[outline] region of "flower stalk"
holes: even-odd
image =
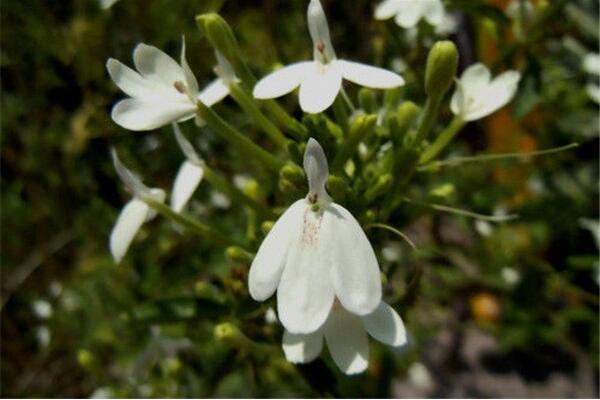
[[[442,132],[428,148],[423,152],[418,163],[422,164],[426,163],[435,158],[452,140],[461,130],[465,126],[466,122],[459,116],[455,116],[449,125]]]

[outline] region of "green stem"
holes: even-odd
[[[430,96],[427,99],[424,111],[424,113],[415,137],[414,146],[418,146],[426,139],[434,124],[437,118],[439,107],[441,101],[441,97],[435,98]]]
[[[286,111],[279,104],[273,100],[266,100],[264,103],[267,110],[276,121],[281,126],[292,136],[297,140],[303,141],[307,139],[308,135],[308,132],[305,126],[300,123],[299,121],[294,118]]]
[[[471,162],[481,162],[496,161],[512,159],[521,159],[557,153],[575,148],[580,145],[577,143],[571,143],[571,144],[559,147],[539,151],[497,154],[489,154],[467,157],[458,157],[446,160],[432,162],[421,166],[416,169],[419,171],[423,171],[440,168],[446,166],[454,166]]]
[[[218,231],[208,225],[202,223],[185,214],[176,212],[166,205],[161,202],[159,202],[148,196],[145,196],[141,199],[152,208],[162,215],[168,218],[205,238],[216,242],[222,245],[229,246],[233,245],[242,247],[241,243],[229,237],[222,234]]]
[[[215,112],[210,108],[205,106],[201,101],[197,103],[199,116],[220,135],[234,145],[261,162],[273,172],[278,173],[280,169],[284,164],[283,162],[256,144],[251,140],[226,122]]]
[[[465,125],[465,121],[459,116],[455,116],[454,118],[448,126],[422,154],[419,161],[421,164],[426,163],[436,157],[452,140]]]
[[[228,181],[209,167],[205,165],[204,168],[204,178],[216,189],[229,197],[235,201],[246,205],[253,209],[260,215],[266,219],[271,219],[275,216],[266,207],[245,194],[234,186]]]
[[[250,114],[255,121],[275,143],[283,149],[287,149],[287,140],[281,131],[268,119],[265,116],[260,110],[256,102],[246,92],[238,83],[232,83],[229,88],[232,96],[241,107],[249,114]]]

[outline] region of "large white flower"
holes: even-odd
[[[520,73],[512,70],[505,72],[492,80],[490,71],[485,65],[478,63],[467,68],[456,83],[457,88],[451,100],[451,109],[454,114],[461,117],[465,121],[472,121],[480,119],[498,110],[511,101],[517,91],[518,83],[520,79]]]
[[[304,169],[308,178],[309,192],[306,198],[298,200],[288,208],[275,224],[262,243],[251,266],[249,274],[249,290],[253,300],[264,301],[277,290],[278,314],[282,323],[289,332],[303,334],[315,332],[326,320],[336,297],[345,309],[356,315],[367,315],[374,311],[381,301],[381,285],[379,267],[375,254],[363,230],[348,210],[332,201],[325,189],[325,184],[328,177],[328,164],[323,150],[316,140],[310,138],[304,156]]]
[[[443,4],[441,0],[385,0],[377,6],[375,12],[375,18],[379,20],[383,20],[395,17],[395,22],[400,26],[407,29],[415,27],[421,19],[425,19],[429,23],[434,26],[443,23],[445,12]]]
[[[120,263],[135,236],[143,224],[151,220],[156,216],[156,212],[147,205],[142,199],[142,197],[148,197],[158,202],[164,202],[166,195],[163,190],[154,188],[152,189],[146,187],[136,175],[125,167],[118,158],[117,153],[113,150],[113,162],[116,171],[128,190],[135,196],[123,209],[120,214],[110,235],[109,244],[111,253],[116,263]]]
[[[182,45],[180,65],[168,55],[155,47],[144,44],[137,45],[133,54],[134,64],[137,72],[117,60],[112,58],[107,61],[106,67],[111,78],[120,89],[130,97],[120,101],[113,107],[111,116],[116,123],[125,128],[136,131],[152,130],[174,122],[180,122],[193,118],[196,111],[196,101],[199,100],[207,106],[211,106],[225,97],[229,92],[228,87],[220,77],[200,93],[197,81],[188,64],[185,55],[185,40]]]
[[[295,63],[275,71],[258,82],[253,91],[254,98],[267,99],[279,97],[289,93],[300,86],[299,100],[302,110],[309,113],[320,113],[332,105],[342,86],[342,78],[363,86],[378,89],[387,89],[397,87],[405,84],[403,78],[397,74],[387,70],[355,62],[337,59],[330,38],[329,29],[324,11],[319,0],[311,0],[307,11],[309,31],[314,45],[314,60]]]
[[[368,367],[369,350],[367,333],[380,342],[395,347],[403,346],[406,342],[406,331],[402,320],[395,310],[385,302],[381,302],[373,312],[364,316],[358,316],[351,313],[346,310],[336,302],[332,308],[324,325],[315,332],[308,334],[293,334],[286,330],[283,335],[282,346],[287,360],[293,363],[308,363],[317,358],[321,352],[324,338],[334,362],[345,374],[355,374],[363,372]]]
[[[184,208],[198,186],[201,182],[204,175],[205,163],[197,153],[191,143],[184,136],[176,123],[173,123],[173,130],[178,144],[186,157],[186,161],[180,167],[174,182],[173,189],[171,195],[171,207],[174,211],[179,212]]]

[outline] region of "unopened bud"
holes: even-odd
[[[223,294],[215,286],[203,281],[198,281],[194,286],[194,291],[197,297],[204,300],[207,300],[222,304],[225,302],[225,298]]]
[[[232,347],[239,348],[243,348],[248,346],[253,343],[240,331],[238,327],[231,323],[227,322],[216,325],[214,329],[214,336],[216,340],[226,344]]]
[[[425,90],[428,96],[439,99],[446,93],[452,84],[457,71],[458,59],[458,54],[457,49],[454,43],[450,41],[439,41],[433,47],[429,53],[427,64],[425,83]]]
[[[359,103],[360,107],[367,113],[372,113],[376,112],[377,106],[376,97],[375,93],[372,89],[366,88],[361,88],[358,93]]]
[[[82,349],[78,351],[77,356],[78,363],[84,368],[89,368],[93,365],[94,361],[94,359],[93,355],[89,350],[85,349]]]
[[[267,235],[270,231],[272,228],[274,224],[274,221],[264,221],[261,225],[261,229],[264,235]]]
[[[261,192],[259,183],[256,180],[252,179],[245,183],[242,190],[245,195],[255,200],[257,200],[261,198]]]
[[[302,169],[297,164],[287,162],[280,170],[280,176],[285,179],[300,187],[306,182],[306,178]]]
[[[246,263],[250,263],[253,258],[252,254],[251,254],[237,246],[231,246],[226,249],[225,254],[227,258],[232,261]]]
[[[237,59],[238,53],[238,44],[231,28],[225,20],[219,15],[215,13],[209,13],[196,16],[196,22],[198,27],[206,36],[211,45],[224,56],[227,60],[231,61]]]
[[[394,128],[392,132],[392,138],[399,139],[404,136],[407,131],[411,128],[417,119],[421,110],[419,106],[414,103],[410,101],[406,101],[399,106],[397,111],[395,115],[395,124]]]

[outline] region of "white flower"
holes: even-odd
[[[180,130],[177,124],[173,123],[173,130],[178,144],[186,157],[186,161],[181,166],[175,179],[171,196],[171,207],[175,212],[180,212],[185,206],[202,180],[204,173],[205,164],[195,150],[193,146],[185,137]]]
[[[419,388],[426,389],[432,386],[433,380],[426,366],[420,362],[416,362],[411,365],[408,370],[408,375],[410,380],[413,384]]]
[[[445,12],[443,4],[441,0],[385,0],[376,7],[375,14],[375,18],[379,20],[383,20],[395,17],[395,22],[403,28],[411,28],[416,26],[421,19],[425,19],[431,25],[436,26],[442,23],[444,18]]]
[[[45,300],[36,300],[35,302],[34,300],[32,307],[35,315],[41,319],[49,319],[53,314],[53,308],[51,304],[47,301]]]
[[[180,65],[169,56],[157,48],[144,44],[137,45],[133,54],[134,62],[137,72],[115,59],[109,59],[106,65],[109,75],[118,87],[130,97],[120,101],[113,107],[111,116],[116,123],[125,128],[136,131],[152,130],[173,122],[180,122],[193,118],[196,111],[196,101],[199,100],[207,106],[211,106],[225,97],[230,92],[220,77],[200,93],[197,81],[188,64],[185,55],[185,41],[183,41],[181,53]]]
[[[148,188],[140,181],[138,177],[126,168],[119,159],[115,151],[113,151],[113,162],[117,173],[127,188],[135,197],[123,208],[110,235],[109,244],[111,253],[116,263],[120,263],[133,239],[143,224],[151,220],[156,216],[156,212],[152,209],[143,201],[142,197],[148,197],[158,202],[164,202],[166,195],[164,191],[156,188],[152,189]]]
[[[356,315],[367,315],[374,311],[381,301],[381,284],[378,262],[365,233],[349,211],[332,201],[324,188],[328,175],[328,164],[323,150],[316,140],[311,138],[308,142],[304,157],[304,169],[308,178],[309,192],[306,198],[298,200],[288,208],[275,224],[262,243],[251,266],[249,274],[249,290],[252,298],[263,302],[277,290],[278,316],[285,328],[292,333],[305,334],[315,332],[326,320],[336,297],[345,309]]]
[[[511,267],[503,267],[501,270],[501,275],[503,280],[509,285],[515,285],[520,281],[521,277],[520,272],[515,269]]]
[[[584,57],[583,62],[583,68],[587,73],[595,75],[600,77],[600,54],[593,53],[589,53]],[[586,86],[586,90],[588,94],[596,103],[600,104],[600,85],[592,83],[588,83]]]
[[[397,87],[405,84],[403,78],[395,73],[379,68],[345,60],[337,59],[330,38],[329,29],[324,11],[319,0],[311,0],[307,11],[309,30],[314,46],[314,60],[298,62],[282,68],[265,77],[257,83],[252,94],[258,99],[267,99],[279,97],[289,93],[300,86],[299,100],[302,110],[309,113],[320,113],[332,105],[342,86],[342,78],[363,86],[378,89],[387,89]]]
[[[113,7],[111,6],[119,0],[99,0],[100,4],[103,9],[109,9],[107,8]]]
[[[461,117],[465,121],[472,121],[480,119],[496,111],[504,106],[511,101],[516,92],[520,78],[520,73],[512,70],[503,73],[492,80],[490,71],[485,65],[478,63],[467,68],[462,75],[460,79],[455,82],[457,87],[451,100],[451,109],[454,114]]]
[[[336,302],[323,326],[313,333],[307,334],[293,334],[286,329],[283,336],[282,345],[287,360],[293,363],[308,363],[317,358],[321,352],[323,344],[323,339],[325,339],[330,353],[337,366],[346,374],[355,374],[363,372],[368,367],[369,350],[367,333],[380,342],[395,347],[403,346],[406,342],[406,334],[404,325],[402,320],[395,310],[385,302],[381,302],[373,312],[367,315],[361,316],[354,315],[346,310]]]

